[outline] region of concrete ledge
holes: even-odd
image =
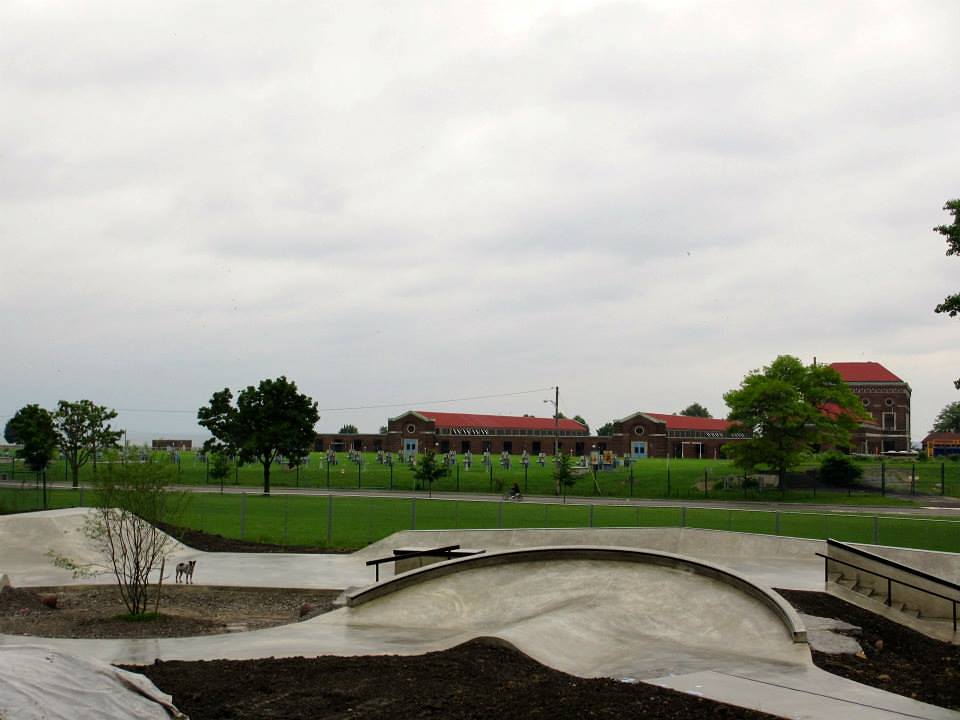
[[[781,620],[793,642],[806,643],[806,629],[798,613],[777,593],[754,583],[741,575],[715,564],[671,553],[644,549],[609,546],[549,546],[507,550],[443,562],[407,572],[384,582],[345,592],[346,606],[355,607],[375,599],[426,581],[475,569],[516,563],[576,560],[589,560],[634,562],[690,571],[730,585],[747,594],[767,606]]]

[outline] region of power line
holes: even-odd
[[[507,393],[492,394],[448,399],[442,399],[421,401],[348,407],[326,408],[317,408],[321,412],[338,412],[375,409],[384,409],[402,407],[414,407],[427,405],[451,403],[485,399],[491,399],[539,393],[554,390],[553,386],[548,387]],[[163,409],[135,408],[115,408],[119,412],[142,413],[157,413],[180,414],[187,413],[194,414],[197,410]]]

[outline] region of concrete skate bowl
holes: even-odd
[[[405,573],[387,581],[345,593],[349,612],[344,624],[357,630],[400,628],[423,631],[424,635],[447,633],[447,642],[479,636],[493,636],[503,639],[543,663],[579,676],[646,678],[711,669],[749,673],[751,669],[808,665],[810,660],[804,624],[797,614],[779,595],[717,565],[669,553],[631,548],[592,546],[553,546],[510,550],[441,563]]]

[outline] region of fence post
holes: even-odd
[[[680,528],[686,528],[686,517],[687,507],[682,505],[681,510]]]
[[[358,466],[358,489],[362,488],[361,487],[361,472],[363,459],[362,454],[358,457],[357,468]]]
[[[503,529],[503,507],[504,503],[501,499],[498,505],[498,528]]]
[[[247,501],[247,497],[245,491],[242,495],[241,507],[240,528],[240,539],[243,540],[245,533],[245,520]]]
[[[284,495],[283,507],[284,511],[283,520],[283,546],[286,547],[288,543],[288,508],[289,496]]]
[[[333,498],[332,494],[328,494],[327,519],[327,547],[332,546],[333,515]]]
[[[414,496],[411,500],[411,529],[414,530],[416,529],[416,499]]]
[[[460,465],[458,464],[454,467],[456,467],[456,486],[457,492],[460,492]]]
[[[878,516],[874,514],[873,519],[873,544],[879,545],[879,523]]]
[[[526,463],[524,466],[524,494],[528,494],[528,466]]]
[[[667,471],[667,498],[671,497],[671,477],[669,465],[668,464]]]
[[[592,503],[589,507],[589,526],[591,529],[594,525],[594,506]]]
[[[704,497],[708,497],[708,472],[706,468],[704,470]]]
[[[886,477],[885,476],[885,463],[881,460],[881,490],[882,496],[885,496]]]
[[[941,463],[940,473],[941,485],[941,496],[945,495],[945,463]]]
[[[326,481],[327,489],[330,490],[330,464],[329,459],[326,465]],[[392,477],[392,472],[391,473],[391,479]],[[392,467],[391,470],[392,471]]]
[[[911,463],[911,495],[915,495],[915,486],[916,482],[915,467],[916,469],[915,463]]]
[[[632,462],[629,469],[629,497],[632,498],[633,494],[633,488],[634,480],[633,471],[633,467]]]
[[[778,509],[775,514],[775,535],[780,537],[781,531],[781,513]]]
[[[392,458],[389,467],[389,480],[390,490],[393,490],[394,485],[393,472],[393,465]]]
[[[488,466],[489,472],[489,489],[491,493],[493,490],[493,464],[492,458]]]

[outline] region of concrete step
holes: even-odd
[[[914,618],[920,618],[920,610],[915,608],[911,608],[906,605],[902,611],[904,614]]]
[[[872,586],[864,585],[856,585],[853,589],[857,592],[867,597],[873,597],[877,595],[877,591]]]
[[[856,579],[852,578],[841,577],[837,580],[837,584],[852,590],[856,585]]]
[[[837,583],[842,577],[842,573],[838,572],[828,573],[828,582]]]

